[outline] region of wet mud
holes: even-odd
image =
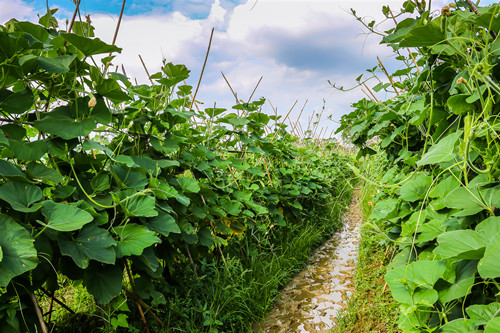
[[[338,313],[346,304],[348,298],[354,290],[353,277],[357,259],[362,217],[360,206],[355,192],[349,208],[343,216],[343,227],[336,232],[334,236],[322,245],[312,254],[310,262],[307,267],[291,280],[289,284],[284,288],[275,306],[266,320],[255,326],[254,332],[284,333],[289,332],[311,333],[316,332],[329,332],[334,325]]]

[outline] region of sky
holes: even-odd
[[[378,64],[377,55],[391,71],[402,68],[388,47],[380,44],[381,36],[369,34],[350,12],[351,7],[368,23],[372,20],[383,21],[382,6],[387,4],[395,13],[399,12],[404,1],[399,0],[157,0],[127,0],[116,44],[124,50],[113,61],[114,65],[124,66],[128,76],[140,83],[149,83],[139,58],[141,54],[150,74],[159,71],[163,60],[177,64],[184,64],[192,71],[188,84],[196,86],[208,46],[211,29],[215,28],[210,52],[200,88],[196,99],[203,102],[200,108],[217,106],[230,109],[236,102],[220,72],[224,73],[239,99],[247,101],[262,75],[262,80],[252,99],[265,97],[269,102],[264,105],[263,112],[274,114],[270,101],[280,115],[286,115],[294,103],[298,100],[289,117],[294,122],[304,108],[300,121],[303,130],[307,128],[310,119],[319,120],[318,131],[324,128],[322,136],[328,137],[337,126],[341,116],[352,111],[350,104],[366,96],[359,88],[349,92],[340,92],[333,88],[328,81],[346,87],[356,86],[355,78]],[[80,8],[83,16],[89,14],[97,37],[111,44],[123,0],[81,0]],[[0,25],[11,19],[37,21],[37,13],[45,14],[47,6],[47,0],[0,0]],[[49,8],[59,8],[56,16],[64,28],[64,20],[71,17],[75,4],[70,0],[48,0]],[[439,15],[439,9],[451,0],[433,0],[434,15]],[[381,23],[376,29],[383,31],[394,27],[392,20]],[[379,99],[391,98],[391,94],[378,94]],[[481,5],[492,4],[494,0],[482,0]],[[372,86],[377,83],[373,80],[367,83]],[[316,115],[323,110],[321,118]]]

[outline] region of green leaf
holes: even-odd
[[[42,203],[34,204],[42,199],[42,190],[35,186],[22,182],[16,182],[12,181],[0,186],[0,199],[1,199],[9,203],[12,207],[14,209],[21,212],[33,212],[38,210],[42,205]]]
[[[117,242],[116,253],[117,258],[133,255],[141,255],[144,249],[156,243],[160,242],[160,240],[153,231],[150,231],[146,226],[130,223],[124,226],[115,227],[114,230],[115,234],[119,236],[120,240]]]
[[[86,269],[85,271],[83,283],[89,293],[93,295],[96,300],[99,304],[104,304],[108,303],[121,292],[123,275],[122,268],[112,265],[91,265],[90,269]]]
[[[149,221],[147,225],[148,229],[155,231],[167,237],[168,237],[170,233],[175,233],[179,234],[181,231],[174,218],[169,214],[160,214]]]
[[[158,80],[158,82],[167,86],[167,87],[171,87],[180,82],[188,78],[190,72],[185,65],[174,65],[171,63],[167,63],[162,70],[166,74],[167,78],[163,78]]]
[[[0,260],[0,287],[6,287],[13,278],[35,268],[38,264],[37,252],[34,246],[34,240],[28,231],[17,223],[10,217],[2,214],[0,215],[0,249],[2,254]]]
[[[469,209],[480,208],[482,209],[496,207],[500,207],[500,186],[496,186],[488,189],[479,189],[476,187],[471,188],[463,187],[457,188],[449,193],[444,199],[445,207],[461,209]]]
[[[0,99],[0,109],[9,114],[21,114],[30,109],[33,104],[34,100],[33,95],[30,89],[26,88],[26,89],[13,93],[6,89],[0,91],[0,95],[6,95],[6,97]]]
[[[40,120],[35,121],[34,126],[39,130],[51,134],[57,135],[66,140],[89,135],[96,127],[96,122],[90,118],[86,118],[82,120],[75,120],[71,113],[70,109],[67,105],[62,107],[59,107],[50,112]]]
[[[54,183],[54,184],[58,184],[64,181],[64,179],[55,169],[49,168],[43,164],[35,162],[32,162],[27,165],[26,170],[32,178],[43,180],[48,180]]]
[[[49,57],[39,56],[36,60],[40,67],[50,73],[63,74],[69,72],[70,68],[69,68],[71,64],[78,55],[62,55],[55,57]]]
[[[417,173],[416,176],[402,186],[400,190],[401,197],[403,200],[411,202],[423,199],[425,196],[432,182],[432,177],[424,173]]]
[[[456,265],[455,272],[456,277],[454,283],[448,285],[443,288],[437,288],[439,293],[439,300],[444,303],[463,297],[469,294],[474,284],[475,276],[477,269],[477,261],[473,260],[462,260]]]
[[[17,165],[2,159],[0,159],[0,176],[7,177],[21,177],[25,178],[26,176]]]
[[[155,209],[155,198],[142,193],[137,192],[131,188],[130,190],[122,191],[114,194],[116,200],[120,205],[124,211],[126,215],[131,217],[136,216],[149,217],[153,217],[158,215],[158,213]]]
[[[478,333],[481,331],[476,330],[475,324],[472,320],[468,319],[460,318],[461,319],[456,319],[452,321],[451,321],[444,325],[439,329],[439,333]]]
[[[495,317],[489,322],[488,323],[485,328],[484,333],[496,333],[500,332],[500,317]]]
[[[478,265],[478,271],[480,276],[485,279],[490,278],[492,279],[500,277],[500,232],[498,232],[493,236],[492,236],[484,252],[484,255],[480,261]]]
[[[483,304],[475,304],[470,306],[465,309],[469,317],[474,321],[475,325],[484,325],[488,323],[500,309],[500,302],[494,302],[485,305]]]
[[[227,213],[231,215],[238,216],[244,207],[242,203],[238,201],[232,200],[223,199],[218,200],[220,205]]]
[[[145,188],[148,183],[148,179],[146,174],[139,171],[141,169],[134,168],[134,169],[121,166],[122,165],[113,165],[111,167],[116,180],[120,183],[126,188],[141,190]]]
[[[20,141],[12,139],[9,139],[9,143],[10,149],[14,152],[15,156],[18,160],[27,161],[35,161],[39,160],[48,152],[49,148],[48,144],[42,140],[30,141],[31,142]]]
[[[94,260],[108,264],[114,264],[116,259],[114,247],[116,242],[108,231],[98,227],[96,224],[92,223],[83,227],[74,240],[68,234],[59,234],[58,239],[59,246],[63,255],[70,256],[79,267],[83,269],[87,268],[90,260]]]
[[[454,151],[455,146],[458,139],[462,134],[462,131],[459,130],[448,135],[442,139],[436,144],[431,147],[428,152],[423,155],[421,159],[417,163],[418,166],[448,162],[452,160],[458,155]]]
[[[397,302],[408,304],[419,304],[426,305],[433,304],[438,298],[438,294],[436,290],[429,292],[440,277],[441,278],[446,269],[446,263],[441,261],[417,261],[393,269],[386,273],[385,278],[391,290],[392,295]]]
[[[457,230],[453,231],[449,231],[442,234],[437,238],[439,245],[435,248],[433,252],[445,259],[451,258],[456,259],[480,259],[483,255],[486,245],[482,237],[478,232],[471,230]]]
[[[97,192],[103,191],[109,188],[110,188],[110,180],[109,175],[105,173],[94,176],[91,180],[91,185],[94,191]]]
[[[447,103],[448,106],[451,111],[455,114],[460,115],[465,113],[472,112],[476,110],[476,106],[474,104],[470,104],[466,101],[470,96],[470,94],[457,94],[459,95],[454,95],[448,98]]]
[[[92,221],[93,217],[87,212],[81,209],[71,206],[51,201],[44,201],[41,212],[46,218],[46,223],[38,221],[41,224],[51,229],[59,231],[72,231],[80,229],[86,224]]]
[[[123,91],[118,82],[113,79],[104,79],[96,83],[96,89],[99,94],[109,99],[115,103],[118,103],[130,100],[130,97]]]
[[[441,17],[433,20],[427,24],[423,26],[417,26],[413,28],[403,36],[405,36],[398,45],[401,47],[411,47],[432,46],[437,44],[441,42],[445,39],[445,35],[441,31],[441,24],[440,22],[442,18]]]
[[[197,193],[200,191],[200,187],[195,179],[192,178],[180,177],[178,178],[177,179],[178,183],[182,190],[187,193]]]
[[[61,36],[73,45],[83,53],[86,57],[97,54],[116,52],[121,52],[122,49],[116,46],[107,44],[98,38],[89,38],[70,33],[61,33]]]

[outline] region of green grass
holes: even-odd
[[[202,277],[197,281],[192,279],[187,282],[185,291],[191,294],[187,297],[179,295],[170,299],[168,318],[170,330],[174,327],[180,332],[244,332],[253,330],[253,325],[266,317],[281,289],[308,263],[311,252],[340,227],[340,217],[350,199],[350,191],[344,193],[336,202],[332,201],[308,213],[308,219],[294,224],[275,232],[273,241],[266,250],[247,257],[231,254],[226,257],[227,266],[212,263],[205,265]],[[181,286],[177,292],[183,293]]]

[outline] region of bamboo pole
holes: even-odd
[[[377,55],[377,58],[385,73],[389,80],[397,95],[399,96],[399,93],[395,86],[393,81],[379,57]]]
[[[252,92],[249,98],[247,103],[250,103],[251,99],[252,98],[260,83],[263,78],[263,76],[261,76],[255,87]]]
[[[274,142],[275,139],[277,135],[281,129],[284,123],[289,116],[291,112],[297,103],[298,101],[298,99],[297,99],[289,111],[286,116],[281,123],[280,126],[276,132],[274,136],[271,141],[271,143]]]
[[[213,36],[214,32],[214,28],[212,28],[208,46],[206,54],[202,68],[200,75],[194,95],[193,99],[189,108],[189,111],[191,111],[193,104],[197,95],[198,90],[201,83],[201,82],[205,68],[210,50]]]
[[[368,97],[370,101],[374,102],[370,95],[362,88],[361,87],[362,92]]]
[[[116,45],[115,44],[119,30],[121,23],[123,15],[125,5],[126,1],[127,0],[123,0],[121,10],[119,16],[117,25],[115,31],[111,46],[112,45]],[[111,56],[111,52],[110,51],[109,56]]]
[[[151,80],[149,72],[146,66],[144,61],[143,60],[141,55],[140,54],[138,55],[145,71],[148,76],[148,78],[153,86],[154,84],[154,83],[152,79]]]
[[[380,102],[373,93],[370,89],[366,84],[364,81],[363,84],[368,91],[373,97],[377,103],[381,103]]]
[[[32,291],[31,293],[29,293],[30,298],[34,306],[37,317],[43,333],[48,333],[48,331],[45,322],[44,322],[42,313],[39,305],[35,295]]]
[[[308,102],[308,100],[306,100],[299,114],[299,116],[298,116],[296,121],[295,122],[292,130],[295,130],[296,126],[297,128],[297,123],[298,123],[302,115],[304,109]]]

